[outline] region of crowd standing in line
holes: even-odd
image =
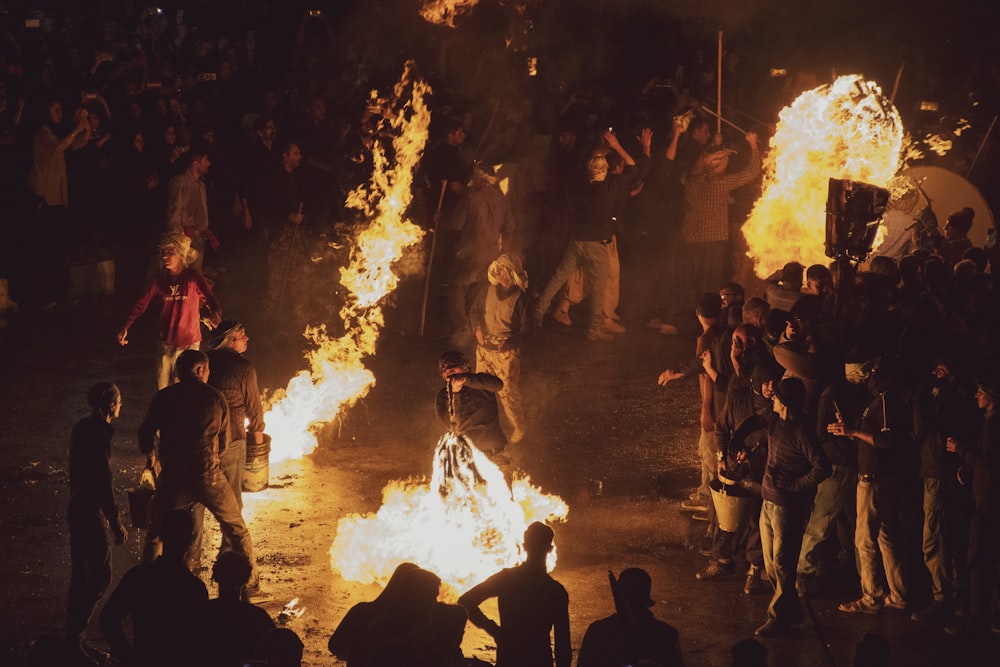
[[[909,242],[873,259],[854,275],[838,266],[788,264],[763,293],[739,303],[732,246],[741,221],[732,218],[729,198],[761,173],[757,133],[743,135],[749,154],[739,156],[699,113],[705,80],[672,80],[667,104],[652,84],[631,104],[574,94],[535,102],[533,112],[505,119],[519,132],[550,130],[540,141],[521,141],[511,194],[503,195],[467,140],[472,118],[444,85],[421,175],[426,228],[441,226],[440,276],[450,276],[448,333],[456,347],[477,346],[477,374],[460,351],[442,358],[441,371],[453,394],[489,392],[495,454],[508,442],[499,425],[497,398],[511,424],[513,443],[525,436],[517,398],[518,350],[575,269],[583,267],[592,300],[585,336],[598,343],[624,332],[606,298],[610,242],[622,249],[622,312],[644,320],[666,306],[673,316],[696,309],[702,330],[693,363],[660,375],[660,384],[697,374],[701,385],[701,483],[684,505],[709,525],[711,562],[696,578],[704,582],[735,573],[735,560],[745,553],[748,595],[759,592],[764,571],[775,588],[759,637],[790,635],[803,619],[801,604],[834,569],[857,568],[861,595],[839,605],[845,615],[904,610],[955,635],[1000,629],[994,602],[1000,541],[1000,377],[996,247],[976,248],[968,238],[974,212],[912,210]],[[234,386],[211,388],[210,359],[200,352],[202,319],[214,328],[222,319],[211,281],[242,281],[263,293],[271,325],[298,324],[310,311],[309,284],[329,267],[321,250],[352,220],[342,197],[371,172],[364,149],[377,139],[378,115],[365,103],[371,54],[345,64],[339,80],[322,58],[333,31],[324,16],[303,17],[289,72],[268,71],[252,30],[239,37],[196,33],[179,12],[169,17],[148,9],[109,22],[83,46],[68,19],[43,19],[47,30],[20,31],[0,73],[0,166],[9,216],[22,222],[15,241],[25,256],[4,266],[15,302],[29,310],[66,297],[68,259],[110,250],[120,262],[123,290],[148,281],[117,338],[125,346],[132,323],[159,297],[162,346],[156,372],[158,392],[144,421],[139,444],[162,481],[147,537],[149,557],[117,583],[99,618],[113,656],[127,664],[198,664],[197,610],[208,604],[195,545],[198,531],[185,509],[200,501],[220,520],[226,540],[215,569],[222,600],[253,590],[257,565],[234,483],[224,475],[223,458],[248,437],[232,419]],[[467,618],[498,638],[498,664],[570,665],[568,597],[543,568],[553,531],[536,523],[524,535],[528,561],[464,593],[457,608],[436,603],[435,575],[401,567],[380,599],[345,619],[330,641],[330,651],[364,667],[418,645],[430,664],[451,664]],[[70,450],[72,574],[66,634],[82,660],[97,660],[97,650],[82,643],[88,619],[110,583],[108,526],[118,544],[127,537],[111,498],[107,461],[121,395],[103,383],[87,397],[94,414],[75,429]],[[629,614],[626,631],[656,634],[661,664],[680,664],[678,635],[648,615],[649,577],[627,569],[618,582]],[[737,532],[718,529],[711,484],[721,476],[740,484],[752,501]],[[264,634],[255,651],[270,665],[294,664],[303,644],[281,628]],[[213,346],[238,353],[240,326],[232,321],[217,332]],[[242,405],[257,445],[263,432],[256,405],[244,395]],[[477,606],[491,595],[500,598],[500,625],[482,615]],[[245,642],[234,638],[225,661],[254,658]],[[734,662],[760,656],[757,643],[734,646]],[[596,623],[580,659],[605,647]],[[261,614],[230,604],[242,630]],[[195,412],[206,417],[200,432],[177,432]],[[149,256],[158,249],[162,270],[148,277]],[[131,639],[121,629],[125,617],[133,620]],[[666,334],[681,331],[650,318]],[[495,157],[504,141],[490,136]],[[628,275],[650,278],[638,288]],[[933,213],[948,219],[940,232]],[[572,322],[560,307],[555,321]]]

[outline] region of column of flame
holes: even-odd
[[[302,457],[312,452],[317,445],[314,429],[335,419],[342,409],[351,406],[374,386],[375,376],[364,365],[364,357],[373,355],[384,320],[380,301],[397,287],[399,278],[392,270],[393,263],[400,259],[404,249],[420,240],[424,232],[405,217],[412,195],[413,173],[427,141],[430,113],[424,101],[431,91],[429,85],[413,76],[409,62],[390,99],[382,100],[373,95],[371,103],[381,106],[384,122],[391,126],[392,160],[388,157],[386,148],[376,141],[373,151],[373,174],[369,182],[349,194],[347,205],[362,211],[371,222],[357,233],[348,266],[341,270],[341,283],[350,293],[340,313],[347,333],[339,338],[330,338],[324,326],[309,327],[305,334],[315,348],[306,354],[310,367],[292,378],[285,389],[276,391],[266,405],[265,422],[272,441],[270,460],[274,462]]]
[[[831,84],[805,92],[781,112],[765,163],[763,191],[742,229],[758,276],[766,277],[793,259],[805,265],[830,262],[825,253],[825,214],[829,178],[850,179],[885,187],[899,170],[903,140],[903,127],[898,113],[876,84],[856,75],[840,76]]]

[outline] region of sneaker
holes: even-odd
[[[764,569],[760,566],[750,565],[746,577],[744,588],[744,595],[753,595],[760,592],[762,589],[761,576],[761,570]]]
[[[606,332],[599,329],[592,329],[587,332],[586,336],[587,340],[594,341],[598,341],[605,342],[613,340],[613,336]]]
[[[843,603],[838,606],[838,610],[842,612],[871,615],[877,615],[881,610],[881,605],[877,604],[867,604],[862,597],[861,599]]]
[[[617,322],[611,319],[606,319],[602,325],[602,329],[604,332],[621,334],[626,332],[626,328]]]
[[[699,511],[692,514],[690,518],[693,520],[701,522],[711,522],[712,516],[706,511]]]
[[[681,502],[680,506],[684,510],[696,512],[707,512],[709,507],[706,501],[700,498],[695,499],[687,499]]]
[[[513,432],[510,440],[511,444],[517,444],[521,442],[524,438],[524,433],[522,429],[516,428]]]
[[[553,314],[553,320],[558,323],[564,326],[568,327],[572,327],[573,323],[569,316],[568,311],[557,310]]]
[[[887,608],[900,611],[907,611],[909,608],[909,604],[906,600],[894,601],[891,595],[885,597],[883,603],[884,608]]]
[[[947,609],[944,603],[936,600],[924,608],[915,612],[911,616],[911,620],[924,623],[934,622],[943,619],[947,614]]]
[[[712,560],[707,567],[699,571],[695,574],[695,578],[700,581],[710,581],[720,577],[733,574],[736,568],[732,562],[727,563],[723,563],[716,560]]]

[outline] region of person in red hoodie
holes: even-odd
[[[145,312],[152,301],[158,297],[162,303],[159,320],[161,342],[157,372],[157,388],[161,389],[178,381],[174,365],[181,352],[190,349],[198,349],[201,342],[200,324],[204,308],[207,312],[206,319],[214,328],[221,320],[221,309],[203,275],[189,266],[192,262],[191,241],[184,233],[170,232],[162,235],[158,246],[161,256],[163,270],[148,282],[143,292],[134,304],[132,311],[116,337],[121,346],[128,345],[128,332],[133,323]]]

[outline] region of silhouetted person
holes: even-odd
[[[296,633],[288,628],[274,628],[262,636],[255,650],[253,664],[260,664],[269,667],[300,667],[302,659],[304,645]]]
[[[766,667],[768,651],[766,647],[758,641],[754,639],[744,639],[734,644],[732,648],[732,667]]]
[[[436,575],[411,563],[401,563],[396,569],[382,592],[375,600],[354,605],[340,623],[328,642],[328,648],[332,654],[347,661],[348,667],[368,667],[401,665],[439,665],[450,659],[461,659],[461,644],[467,616],[464,607],[437,602],[441,581]]]
[[[90,388],[87,398],[92,414],[77,423],[72,431],[69,458],[70,498],[67,515],[70,533],[71,574],[67,610],[66,638],[75,645],[77,652],[90,658],[96,658],[99,652],[85,643],[85,634],[94,610],[111,583],[111,553],[108,529],[109,525],[116,544],[121,545],[127,540],[127,531],[119,515],[113,491],[110,459],[114,430],[110,423],[119,416],[122,401],[118,386],[101,381]]]
[[[659,667],[682,667],[683,661],[679,641],[679,633],[674,627],[655,618],[649,608],[655,603],[650,596],[651,578],[645,570],[638,568],[629,568],[624,570],[616,581],[612,579],[616,613],[606,618],[591,623],[585,634],[578,654],[577,667],[605,667],[611,665],[655,665]]]
[[[212,578],[218,585],[218,597],[207,602],[207,611],[211,626],[211,642],[205,647],[215,667],[243,667],[253,654],[256,643],[269,631],[275,628],[275,623],[264,609],[241,599],[242,591],[250,578],[252,569],[246,556],[229,550],[219,555],[212,570]]]
[[[885,638],[877,634],[866,632],[856,646],[853,663],[854,667],[888,667],[891,653],[891,648]]]
[[[571,660],[568,596],[563,586],[549,576],[546,570],[546,556],[552,550],[553,530],[538,521],[528,527],[524,535],[525,562],[515,567],[504,569],[462,595],[458,601],[468,612],[470,621],[490,634],[497,642],[497,667],[553,667],[553,649],[550,636],[554,631],[555,667],[569,667]],[[493,597],[498,598],[499,624],[485,616],[479,608],[481,602]]]
[[[189,512],[175,509],[164,517],[161,533],[164,554],[154,561],[143,563],[126,572],[108,600],[100,615],[100,626],[111,649],[112,656],[128,667],[172,667],[197,664],[196,656],[203,644],[200,632],[208,599],[207,587],[185,566],[185,554],[193,538],[193,522]],[[131,621],[132,633],[131,642],[124,631],[123,623],[127,617]]]
[[[147,455],[147,466],[153,469],[158,459],[161,466],[152,507],[145,554],[147,559],[155,555],[159,530],[163,516],[172,509],[190,509],[196,502],[204,505],[217,519],[227,545],[246,556],[253,566],[252,542],[234,494],[221,469],[220,458],[228,444],[229,407],[222,393],[207,384],[210,370],[207,356],[198,350],[186,350],[179,356],[176,364],[179,382],[160,390],[154,397],[139,431],[139,449]],[[201,554],[192,552],[188,556],[188,566],[193,571],[200,567]],[[251,577],[250,589],[256,584],[256,572]]]

